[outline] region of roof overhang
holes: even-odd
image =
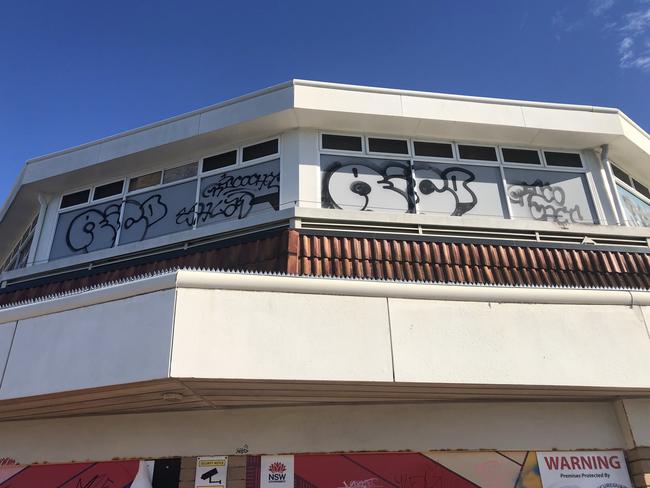
[[[252,140],[300,127],[417,137],[580,150],[608,145],[611,160],[625,162],[626,167],[641,173],[650,167],[650,136],[623,113],[613,108],[505,100],[294,80],[212,106],[103,139],[27,161],[0,213],[0,224],[6,237],[25,227],[38,208],[38,194],[54,194],[132,172],[136,168],[143,171],[165,164],[197,158],[213,148],[217,149],[234,141]],[[13,239],[5,238],[0,245],[0,253],[6,252]]]

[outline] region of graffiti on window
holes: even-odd
[[[415,162],[411,168],[410,162],[365,158],[322,156],[322,205],[326,208],[349,210],[412,213],[417,210],[424,213],[437,213],[459,216],[472,212],[485,215],[503,216],[502,200],[498,185],[500,175],[497,168],[464,166],[423,162]]]
[[[225,220],[244,219],[258,211],[277,211],[279,207],[280,169],[279,159],[264,163],[205,177],[201,181],[197,203],[197,179],[191,180],[150,191],[127,195],[123,200],[117,200],[60,214],[49,258],[54,259],[113,247],[118,239],[120,245],[191,229],[195,227]]]
[[[177,222],[195,222],[199,225],[204,225],[217,221],[232,219],[243,219],[247,217],[253,212],[268,210],[279,210],[280,169],[278,160],[235,171],[222,173],[203,179],[200,190],[199,200],[193,209],[182,209],[176,215]]]
[[[566,223],[576,223],[584,221],[579,205],[568,206],[566,202],[566,195],[564,190],[561,186],[548,184],[550,183],[539,180],[530,183],[522,182],[519,184],[512,184],[508,186],[508,197],[513,204],[528,208],[533,219],[541,221],[551,221],[563,224]]]
[[[336,161],[325,171],[323,183],[323,203],[325,207],[348,210],[403,212],[413,212],[415,208],[415,201],[413,197],[410,167],[402,162],[375,160],[364,160],[366,161],[340,162]]]
[[[454,216],[460,216],[466,213],[475,207],[478,201],[477,197],[469,184],[475,180],[475,174],[467,169],[459,167],[450,167],[441,171],[431,168],[430,171],[434,172],[437,177],[421,179],[418,185],[419,192],[424,195],[429,195],[433,193],[438,193],[449,192],[453,197],[455,201],[455,207],[451,215]]]
[[[65,241],[69,249],[75,252],[89,252],[94,250],[112,246],[114,244],[119,226],[120,204],[111,204],[101,207],[88,209],[81,212],[74,216],[68,225],[65,235]]]
[[[628,225],[640,227],[650,227],[650,205],[649,205],[638,197],[617,184],[617,190],[620,197],[625,215],[625,219]]]

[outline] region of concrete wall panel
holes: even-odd
[[[174,290],[168,290],[37,317],[19,321],[0,393],[0,399],[5,399],[154,379],[168,377],[174,305]]]
[[[392,381],[390,342],[385,298],[373,298],[216,290],[178,289],[172,365],[172,376],[180,377],[281,379],[308,380]]]
[[[484,384],[574,385],[600,387],[650,387],[650,342],[640,309],[621,306],[510,304],[389,299],[394,352],[396,381]]]

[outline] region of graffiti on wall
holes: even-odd
[[[123,200],[118,200],[60,214],[57,225],[50,255],[52,259],[114,247],[117,240],[120,245],[191,229],[196,225],[200,226],[225,220],[244,219],[256,211],[279,211],[280,173],[279,159],[202,178],[197,202],[197,180],[192,180],[151,191],[129,195]]]
[[[580,207],[576,204],[570,208],[566,202],[566,194],[564,189],[558,185],[553,185],[538,179],[531,183],[522,182],[518,184],[510,184],[508,187],[508,197],[513,204],[528,208],[533,219],[540,221],[553,221],[561,224],[582,222],[583,218]]]
[[[148,461],[128,460],[122,461],[93,462],[58,464],[24,465],[0,465],[0,488],[178,488],[180,471],[180,458],[168,458]]]

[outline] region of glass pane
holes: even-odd
[[[60,207],[61,209],[85,203],[87,203],[90,195],[90,189],[68,194],[63,196]]]
[[[165,170],[163,177],[163,184],[190,178],[197,175],[198,162],[192,163]]]
[[[81,254],[112,247],[116,239],[119,223],[121,200],[117,199],[109,202],[63,213],[59,215],[49,259],[56,259],[77,254]]]
[[[616,185],[618,193],[622,203],[624,212],[624,219],[627,225],[641,227],[650,227],[650,205],[627,190],[619,185]]]
[[[250,146],[244,148],[242,156],[243,161],[248,161],[260,158],[266,156],[276,154],[278,151],[278,139],[273,140],[269,141]]]
[[[193,180],[187,182],[129,196],[125,201],[125,205],[122,223],[122,230],[120,236],[120,244],[128,243],[190,229],[193,227],[193,211],[197,182]]]
[[[501,177],[499,167],[469,166],[422,162],[416,161],[414,165],[415,190],[418,198],[418,212],[423,213],[438,213],[455,216],[467,215],[495,216],[503,217],[505,204],[504,197],[500,188]]]
[[[232,151],[228,152],[206,158],[203,159],[202,167],[202,171],[206,172],[236,164],[237,154],[237,150]]]
[[[611,168],[613,173],[615,177],[628,184],[631,184],[630,178],[628,174],[616,166],[612,164],[611,163]]]
[[[541,165],[541,161],[540,159],[539,152],[535,150],[515,149],[507,148],[503,148],[502,151],[504,162],[510,163],[529,164]]]
[[[120,195],[122,193],[124,181],[118,181],[97,187],[96,186],[93,197],[93,200],[97,200],[105,198],[116,195]]]
[[[162,172],[158,171],[153,173],[148,174],[133,178],[130,179],[129,184],[129,191],[133,191],[137,190],[142,189],[160,184]]]
[[[453,149],[451,144],[441,143],[419,142],[414,142],[414,146],[415,154],[419,156],[435,157],[448,158],[453,158]]]
[[[552,152],[546,151],[544,152],[547,165],[551,166],[562,167],[573,167],[578,168],[582,167],[581,159],[579,154],[574,153]]]
[[[243,219],[252,214],[268,211],[279,210],[280,174],[280,161],[278,159],[267,162],[202,178],[197,215],[199,226],[231,219]]]
[[[369,151],[374,152],[380,153],[403,154],[408,154],[408,142],[405,140],[400,140],[376,138],[369,138]]]
[[[321,155],[322,192],[322,207],[327,208],[367,211],[396,212],[404,213],[415,211],[411,174],[408,162],[382,159],[326,155]]]
[[[593,223],[594,219],[591,200],[588,196],[585,178],[583,174],[506,168],[505,172],[507,183],[507,192],[511,205],[512,212],[514,218],[532,219],[540,221],[551,221],[559,223]]]
[[[353,151],[362,151],[362,141],[361,137],[347,136],[340,135],[322,134],[322,145],[324,149],[344,150]]]
[[[632,179],[634,188],[640,193],[647,198],[650,198],[650,190],[644,185],[635,179]]]
[[[472,160],[497,161],[497,156],[495,147],[483,146],[459,145],[459,155],[461,159]]]

